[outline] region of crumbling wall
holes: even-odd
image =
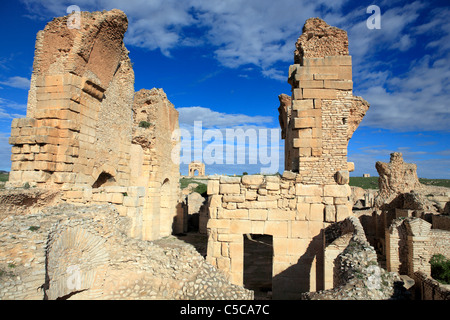
[[[81,27],[72,29],[67,28],[67,16],[53,19],[37,36],[35,56],[27,109],[27,118],[13,120],[10,141],[12,145],[12,165],[7,188],[27,186],[60,190],[62,200],[81,204],[114,203],[121,215],[130,217],[132,221],[129,235],[137,238],[154,239],[171,234],[176,213],[179,179],[179,166],[174,148],[180,138],[172,134],[178,129],[178,114],[162,89],[142,90],[134,94],[134,74],[123,37],[128,25],[127,16],[120,9],[101,12],[82,12],[80,18]]]
[[[132,173],[131,177],[134,184],[145,187],[147,191],[142,214],[143,231],[142,238],[151,240],[170,235],[176,220],[176,208],[179,196],[179,164],[174,157],[173,153],[180,138],[173,134],[179,128],[178,113],[162,89],[154,88],[150,90],[142,89],[136,93],[133,108],[133,120]]]
[[[231,284],[190,245],[175,239],[160,240],[152,242],[129,238],[126,233],[130,219],[120,216],[112,205],[81,206],[64,204],[56,207],[49,207],[41,212],[21,216],[9,217],[0,222],[0,300],[82,299],[97,300],[130,299],[134,300],[141,299],[253,299],[253,292]]]
[[[9,186],[22,186],[25,182],[33,185],[59,188],[63,184],[82,184],[94,186],[97,182],[121,185],[129,185],[130,171],[127,163],[130,158],[131,113],[134,91],[134,75],[127,51],[122,40],[127,27],[127,18],[121,10],[91,13],[85,12],[81,14],[82,28],[70,30],[67,26],[67,17],[56,18],[37,34],[35,57],[26,118],[13,120],[10,141],[13,146],[12,164],[9,182]]]
[[[385,300],[395,298],[400,298],[397,282],[401,282],[396,274],[387,272],[378,265],[376,252],[366,239],[362,225],[356,217],[350,217],[342,221],[334,224],[325,229],[324,233],[326,246],[325,257],[325,271],[329,278],[333,277],[333,287],[327,290],[306,293],[302,294],[302,299],[311,300]],[[328,255],[328,250],[336,251],[335,244],[338,241],[342,241],[339,252],[335,258],[334,254]]]
[[[303,183],[308,184],[344,184],[348,183],[349,167],[347,160],[347,148],[348,142],[368,109],[369,105],[363,98],[353,96],[352,67],[351,56],[348,55],[348,41],[346,32],[335,27],[331,27],[319,18],[312,18],[307,20],[303,28],[303,32],[296,43],[295,62],[289,69],[289,82],[292,86],[292,104],[290,109],[280,107],[280,110],[289,109],[281,115],[286,120],[280,120],[285,136],[285,159],[289,159],[284,169],[299,172]]]
[[[286,170],[282,176],[245,175],[241,177],[231,177],[225,176],[209,177],[208,186],[209,215],[208,226],[209,231],[207,260],[213,265],[226,272],[234,284],[243,285],[243,234],[272,234],[274,247],[272,292],[274,298],[294,299],[299,297],[301,292],[312,291],[323,286],[323,273],[321,265],[323,242],[321,231],[327,225],[344,219],[351,215],[351,206],[347,206],[351,188],[347,185],[305,185],[299,182],[300,176]]]
[[[378,161],[375,166],[379,175],[379,198],[384,199],[385,202],[397,195],[401,193],[407,193],[413,190],[419,190],[422,186],[419,181],[417,175],[417,165],[404,163],[402,153],[395,152],[390,154],[390,162],[386,163]]]
[[[209,204],[208,239],[208,261],[227,273],[233,283],[241,285],[243,281],[243,235],[249,233],[272,235],[274,251],[272,273],[272,292],[275,299],[298,299],[302,292],[324,289],[323,255],[323,229],[330,224],[345,219],[352,214],[351,190],[349,186],[349,171],[353,170],[354,165],[347,162],[347,143],[370,105],[364,99],[352,95],[352,69],[351,58],[348,54],[348,42],[346,32],[329,26],[321,19],[313,18],[306,21],[302,34],[297,42],[294,64],[289,68],[289,82],[292,86],[292,96],[280,95],[279,119],[285,144],[285,170],[282,176],[246,175],[242,177],[224,177],[210,178],[208,185]]]

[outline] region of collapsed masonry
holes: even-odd
[[[24,185],[61,190],[63,200],[80,203],[114,203],[121,215],[130,217],[133,222],[128,234],[136,238],[150,240],[171,234],[175,216],[178,197],[179,167],[171,158],[172,147],[176,145],[177,139],[172,137],[172,132],[178,128],[178,113],[161,89],[134,91],[134,74],[123,37],[128,25],[127,16],[120,9],[106,12],[81,12],[82,28],[70,30],[67,26],[67,17],[56,18],[37,34],[35,57],[27,107],[27,118],[13,119],[10,142],[12,146],[12,163],[8,187],[20,187]]]
[[[273,236],[272,292],[275,299],[299,299],[302,292],[314,291],[324,289],[325,275],[334,271],[325,269],[324,256],[324,230],[328,225],[343,220],[352,215],[351,190],[348,184],[350,172],[355,165],[347,162],[347,144],[370,105],[364,99],[352,95],[352,65],[348,50],[347,32],[328,25],[321,19],[313,18],[307,20],[303,28],[303,33],[296,42],[295,63],[289,70],[289,82],[292,86],[292,98],[286,95],[280,95],[280,123],[285,144],[285,171],[282,176],[246,175],[242,177],[210,177],[208,184],[209,206],[208,237],[208,261],[227,273],[232,282],[239,285],[243,285],[244,234],[264,234]]]

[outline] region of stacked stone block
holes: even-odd
[[[299,298],[300,293],[321,288],[321,281],[316,281],[317,259],[321,259],[320,253],[323,247],[322,230],[327,224],[346,219],[351,213],[351,207],[347,204],[351,191],[349,185],[306,185],[301,183],[299,175],[286,171],[281,177],[277,176],[247,175],[240,177],[219,176],[210,178],[208,182],[209,219],[207,227],[209,231],[207,260],[213,265],[224,271],[233,283],[243,285],[243,235],[248,234],[265,234],[273,236],[274,255],[273,260],[273,298]]]
[[[352,71],[351,56],[329,56],[317,58],[303,58],[303,65],[297,64],[291,66],[289,81],[292,86],[292,109],[289,124],[290,131],[289,138],[293,139],[292,148],[292,155],[286,169],[300,172],[303,182],[309,184],[333,182],[336,178],[337,173],[343,174],[347,177],[341,184],[348,183],[348,176],[349,166],[347,162],[348,124],[353,97],[352,92]]]

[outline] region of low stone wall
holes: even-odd
[[[208,192],[209,220],[207,226],[209,234],[207,260],[213,265],[224,271],[233,284],[243,285],[243,235],[248,234],[263,234],[273,236],[273,250],[272,291],[274,299],[298,299],[301,292],[308,292],[322,287],[323,277],[322,270],[318,266],[322,257],[323,243],[322,231],[328,224],[345,219],[351,214],[352,203],[349,199],[351,192],[349,185],[307,185],[300,182],[301,176],[286,170],[282,176],[245,175],[241,177],[217,176],[209,176],[207,194]]]
[[[302,295],[302,299],[309,300],[382,300],[389,299],[396,296],[395,282],[401,281],[394,273],[389,273],[379,267],[375,250],[370,245],[366,239],[363,228],[359,221],[356,217],[350,217],[345,220],[332,225],[325,230],[325,240],[326,244],[334,244],[338,239],[351,236],[346,247],[337,257],[334,262],[333,274],[335,287],[332,289],[315,292],[306,293]]]
[[[194,247],[173,237],[152,241],[144,241],[132,238],[126,235],[130,222],[129,218],[121,216],[113,205],[78,206],[71,204],[63,204],[56,207],[49,207],[37,213],[7,218],[0,222],[0,300],[45,299],[211,299],[253,299],[253,292],[229,283],[223,274],[207,263]]]
[[[450,285],[444,285],[433,279],[422,272],[415,272],[414,276],[416,283],[416,287],[420,294],[421,300],[450,300]]]
[[[433,215],[432,218],[432,228],[434,229],[438,229],[450,231],[450,215]]]
[[[131,221],[130,229],[126,232],[129,236],[141,239],[142,237],[142,227],[144,204],[146,194],[145,191],[145,187],[129,186],[131,187],[113,186],[108,186],[97,188],[93,188],[89,186],[67,186],[61,190],[63,194],[61,199],[69,203],[81,204],[85,204],[89,205],[94,204],[113,204],[120,216],[129,217]]]

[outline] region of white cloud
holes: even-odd
[[[0,97],[0,119],[10,119],[24,117],[24,113],[26,113],[26,110],[27,106],[23,104],[20,104],[10,100],[6,99]]]
[[[0,81],[0,84],[15,88],[24,89],[28,90],[30,87],[30,79],[23,77],[17,76],[13,76],[4,81]]]
[[[179,120],[180,124],[188,125],[193,125],[195,121],[202,121],[203,128],[207,128],[220,127],[218,128],[234,127],[242,125],[261,125],[273,122],[273,118],[269,116],[250,116],[242,114],[230,114],[219,112],[203,107],[196,106],[194,107],[185,107],[177,108],[179,115]]]

